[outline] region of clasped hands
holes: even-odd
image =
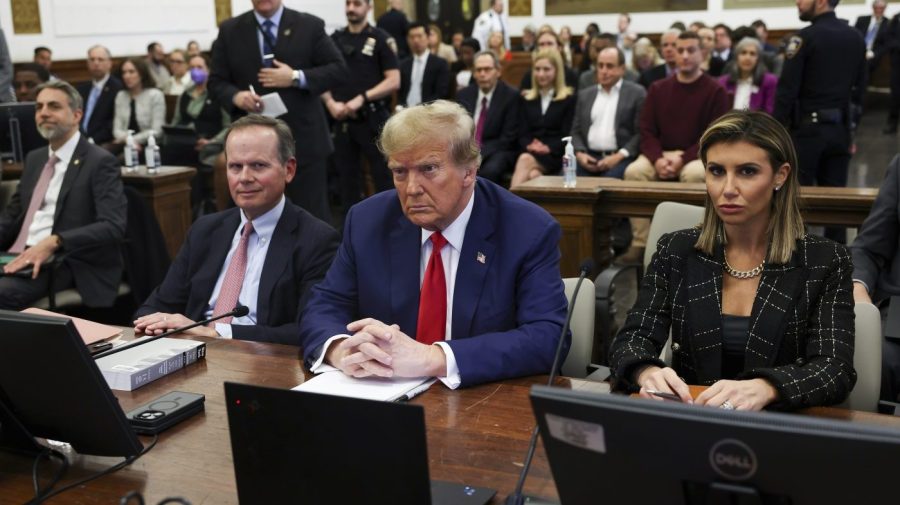
[[[673,180],[678,178],[678,175],[684,165],[682,155],[674,152],[668,152],[670,153],[665,153],[653,164],[658,177],[662,180]]]
[[[624,159],[624,155],[617,152],[599,159],[583,151],[579,151],[576,155],[577,162],[588,171],[594,173],[602,173],[607,171],[619,164]]]
[[[330,100],[326,102],[326,107],[331,115],[336,120],[346,120],[348,117],[356,119],[357,113],[365,104],[365,100],[364,95],[360,94],[346,102],[342,102],[334,100]]]
[[[339,369],[347,375],[359,378],[372,376],[381,377],[438,377],[446,375],[446,357],[440,346],[420,343],[405,334],[396,324],[388,325],[373,318],[367,318],[348,323],[347,328],[352,336],[333,343],[326,352],[325,362]]]
[[[641,386],[639,394],[641,397],[658,400],[664,400],[649,393],[649,390],[675,394],[681,398],[682,402],[689,404],[702,405],[719,408],[727,402],[735,410],[744,410],[759,411],[778,398],[777,390],[765,379],[759,378],[744,380],[719,380],[705,390],[695,399],[691,397],[689,387],[677,374],[671,367],[662,368],[652,365],[646,367],[639,372],[636,383]]]

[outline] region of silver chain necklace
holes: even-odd
[[[738,279],[750,279],[759,276],[763,272],[765,260],[751,270],[741,271],[735,269],[728,263],[727,256],[728,255],[723,252],[725,259],[725,271],[731,276]]]

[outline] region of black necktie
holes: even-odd
[[[131,98],[130,103],[130,114],[128,126],[128,130],[132,130],[136,133],[140,131],[140,128],[137,121],[136,116],[136,103],[134,98]]]

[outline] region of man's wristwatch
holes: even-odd
[[[295,86],[299,87],[300,85],[300,70],[293,70],[292,73],[292,79]]]

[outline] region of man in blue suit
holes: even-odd
[[[225,139],[226,171],[230,193],[237,207],[200,218],[192,226],[185,242],[161,285],[155,289],[136,313],[135,332],[157,334],[229,312],[237,305],[248,306],[249,314],[241,317],[225,317],[206,327],[198,327],[188,331],[192,335],[260,341],[297,345],[297,317],[309,298],[311,287],[323,278],[333,258],[339,242],[339,234],[328,225],[286,199],[283,191],[297,171],[293,137],[287,124],[280,120],[257,115],[248,115],[233,123]]]
[[[545,211],[488,181],[476,177],[480,158],[471,117],[459,104],[437,101],[406,109],[391,118],[384,127],[379,146],[388,159],[396,190],[379,193],[353,207],[347,215],[342,244],[323,282],[316,286],[300,322],[301,343],[307,364],[316,372],[336,367],[351,376],[409,377],[435,376],[452,388],[508,378],[549,372],[566,313],[566,300],[559,272],[560,225]]]

